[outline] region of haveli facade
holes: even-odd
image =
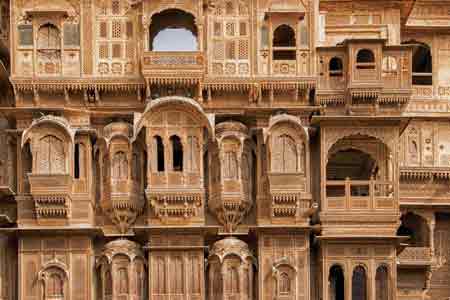
[[[450,299],[450,1],[444,0],[10,0],[0,2],[0,300],[395,300]]]

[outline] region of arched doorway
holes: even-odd
[[[342,269],[339,265],[335,265],[330,268],[328,280],[329,292],[329,300],[344,300],[345,298],[345,286],[344,273]]]

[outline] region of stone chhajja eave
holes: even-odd
[[[35,79],[31,78],[18,78],[12,77],[10,80],[16,92],[32,92],[35,90],[53,92],[69,90],[80,91],[88,89],[95,89],[101,91],[119,91],[123,92],[130,91],[134,91],[145,87],[145,82],[140,78],[129,79],[113,78],[94,78],[72,79],[44,78]]]
[[[205,89],[229,91],[246,91],[255,87],[260,88],[263,90],[276,90],[297,89],[302,90],[311,89],[316,87],[316,78],[311,76],[312,77],[279,77],[281,78],[273,77],[248,77],[236,79],[230,78],[206,78],[202,83]]]

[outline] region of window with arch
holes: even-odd
[[[386,76],[397,73],[398,67],[397,61],[395,57],[391,56],[384,56],[382,62],[382,67],[383,75]]]
[[[124,180],[128,178],[128,163],[127,156],[124,152],[121,151],[117,152],[113,155],[112,166],[112,177],[115,179]]]
[[[284,134],[279,136],[275,137],[272,145],[272,151],[271,168],[272,172],[285,173],[294,173],[298,171],[297,164],[298,166],[298,160],[297,145],[294,139],[290,135]]]
[[[195,23],[195,17],[190,13],[177,9],[168,9],[154,15],[150,26],[149,35],[150,33],[149,39],[150,43],[149,47],[150,51],[198,51],[198,46],[197,35],[198,37],[197,27]]]
[[[165,153],[164,146],[162,138],[158,135],[157,135],[153,137],[153,152],[154,160],[153,165],[154,171],[160,172],[164,172],[165,170]]]
[[[60,31],[55,25],[49,23],[42,25],[38,30],[38,35],[37,40],[38,50],[60,50],[61,46],[60,33]]]
[[[430,47],[426,44],[422,43],[417,43],[413,49],[412,68],[412,83],[415,85],[432,85],[432,58],[431,51]]]
[[[282,295],[290,295],[291,293],[291,280],[289,276],[290,275],[285,272],[282,272],[279,276],[279,294]]]
[[[119,294],[128,294],[128,272],[126,268],[120,268],[118,271],[118,288]]]
[[[183,171],[183,144],[182,146],[181,139],[177,136],[175,135],[170,137],[170,139],[172,150],[172,170],[175,171]]]
[[[356,266],[353,271],[352,278],[352,300],[367,300],[367,277],[365,269],[363,266]]]
[[[60,73],[61,69],[61,37],[60,30],[53,24],[48,23],[39,27],[37,34],[37,56],[38,64],[37,73],[44,75],[56,75]]]
[[[86,168],[85,164],[86,160],[86,156],[85,158],[86,153],[84,144],[80,143],[76,143],[75,145],[74,152],[74,178],[77,179],[81,179],[85,178],[86,174]]]
[[[389,274],[388,269],[387,267],[383,265],[378,267],[376,273],[375,284],[376,300],[389,300],[389,292],[390,294],[389,285]]]
[[[224,158],[223,165],[224,163],[223,170],[223,178],[227,180],[237,180],[238,178],[238,166],[237,155],[235,151],[228,151],[224,153]]]
[[[330,268],[328,280],[329,284],[329,299],[327,300],[345,300],[345,288],[344,273],[342,268],[338,265],[335,265]]]
[[[38,173],[43,174],[67,174],[66,165],[66,155],[64,147],[64,142],[58,138],[52,135],[48,135],[40,139],[39,151],[38,156]]]
[[[374,69],[375,67],[375,56],[372,50],[366,49],[360,49],[357,54],[356,61],[356,68],[359,69]]]
[[[46,299],[62,299],[63,297],[63,293],[64,281],[62,277],[57,273],[50,273],[46,282]]]
[[[273,33],[273,39],[272,43],[273,49],[273,60],[296,60],[296,35],[295,31],[290,25],[282,24],[275,29]]]
[[[343,74],[343,63],[341,58],[337,57],[334,57],[330,59],[329,64],[329,76],[332,77],[341,77]]]

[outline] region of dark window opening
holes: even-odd
[[[344,180],[347,178],[354,180],[368,180],[372,177],[376,177],[377,170],[376,161],[368,154],[362,151],[355,149],[348,149],[346,150],[342,150],[335,153],[330,156],[327,166],[327,180]]]
[[[352,279],[352,300],[367,300],[367,282],[366,273],[365,269],[361,266],[356,266],[353,272]]]
[[[157,166],[157,170],[158,172],[162,172],[165,171],[164,152],[164,147],[162,139],[160,136],[155,136],[154,139],[155,139],[157,155],[156,160]]]
[[[341,267],[336,265],[332,267],[331,266],[329,277],[329,291],[330,299],[328,300],[344,300],[345,298],[345,292],[344,275],[343,271]]]
[[[296,46],[296,42],[295,31],[289,26],[284,24],[277,27],[274,32],[273,41],[273,47],[294,47]]]
[[[198,47],[197,36],[198,34],[194,16],[181,10],[175,9],[169,9],[157,14],[152,17],[152,22],[150,26],[150,46],[149,44],[150,51],[197,51]]]
[[[397,233],[398,236],[407,236],[410,238],[406,242],[412,247],[429,247],[430,243],[430,233],[428,225],[425,219],[418,215],[411,213],[407,213],[401,217],[401,226],[398,228]]]
[[[372,51],[367,49],[362,49],[357,53],[356,64],[357,69],[374,69],[375,67],[375,57]]]
[[[388,300],[390,291],[389,288],[389,282],[388,278],[389,278],[388,268],[385,266],[381,266],[377,268],[375,281],[376,287],[376,295],[375,299],[378,300]]]
[[[80,177],[80,154],[79,143],[75,144],[74,155],[74,177],[75,179],[79,179]]]
[[[273,53],[273,59],[276,60],[296,60],[296,51],[294,50],[274,50]]]
[[[414,48],[413,54],[412,77],[412,83],[415,85],[432,85],[432,58],[430,48],[426,45],[421,44]]]
[[[183,149],[181,141],[179,137],[177,136],[173,136],[169,139],[171,140],[172,150],[172,155],[173,171],[183,171]]]
[[[343,75],[343,64],[341,59],[337,57],[334,57],[330,60],[329,65],[329,76],[331,77],[335,77],[339,76],[339,77]]]

